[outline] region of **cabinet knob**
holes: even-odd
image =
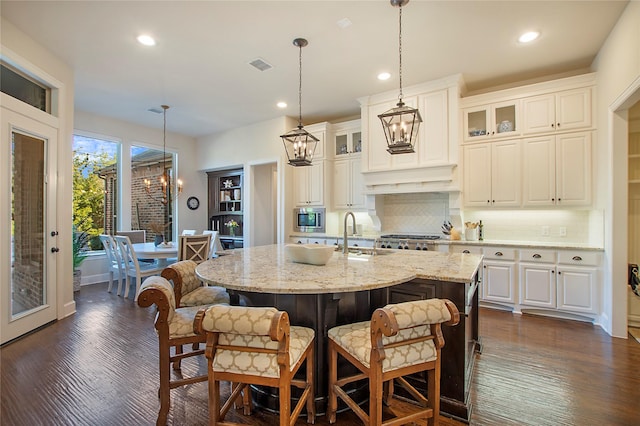
[[[495,252],[494,255],[497,256],[503,256],[503,253],[499,251],[497,252]]]
[[[573,255],[572,260],[577,261],[582,261],[582,258],[579,256],[574,256]]]
[[[552,128],[555,128],[555,124],[553,122],[551,125]]]
[[[462,253],[469,254],[470,254],[470,251],[468,250],[463,250]]]
[[[60,249],[57,247],[52,247],[51,250],[52,253],[56,253],[59,252]]]
[[[58,231],[51,231],[50,235],[53,237],[57,236],[58,235]]]
[[[560,127],[560,123],[557,123],[556,127],[559,128]]]
[[[561,198],[558,198],[558,202],[561,202]]]
[[[487,204],[490,204],[490,200],[487,200]]]
[[[495,200],[492,200],[492,203],[495,203]]]
[[[536,253],[536,255],[535,253],[532,257],[535,259],[540,259],[542,256]]]
[[[558,275],[562,274],[561,273],[561,271],[558,271]]]

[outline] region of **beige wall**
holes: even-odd
[[[56,257],[57,315],[59,320],[75,312],[75,302],[73,298],[73,281],[71,249],[72,243],[72,151],[71,146],[73,126],[74,85],[74,77],[72,69],[19,30],[13,25],[2,17],[0,38],[2,45],[1,53],[4,60],[40,77],[50,85],[58,89],[52,103],[52,115],[57,116],[59,120],[57,155],[57,174],[55,182],[48,181],[57,187],[56,206],[57,222],[56,227],[58,232],[57,243],[61,250]],[[0,226],[9,227],[3,218]],[[9,197],[4,192],[1,197]]]
[[[595,180],[597,184],[597,206],[605,210],[605,259],[603,305],[605,317],[602,322],[603,327],[614,336],[627,337],[627,317],[626,301],[627,261],[627,140],[624,117],[613,113],[612,108],[618,108],[622,98],[635,95],[626,92],[640,80],[640,2],[630,2],[593,63],[593,70],[597,72],[597,122],[598,129],[596,155],[598,159]],[[636,92],[636,98],[640,93]]]

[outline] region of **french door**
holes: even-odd
[[[56,319],[57,315],[56,300],[56,240],[56,207],[55,203],[57,130],[51,126],[3,107],[1,109],[0,179],[0,343],[5,343]]]

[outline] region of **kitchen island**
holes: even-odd
[[[471,411],[468,396],[475,352],[479,349],[477,279],[482,256],[470,254],[393,250],[377,250],[376,255],[347,255],[336,251],[325,266],[317,266],[291,262],[286,255],[284,245],[271,245],[234,250],[231,254],[204,262],[197,267],[196,274],[207,284],[225,286],[233,296],[239,296],[249,304],[255,306],[272,306],[288,312],[292,324],[313,328],[316,333],[315,353],[316,405],[318,413],[325,413],[327,390],[327,330],[336,325],[369,320],[374,310],[389,303],[437,297],[450,299],[457,306],[461,316],[461,323],[454,327],[443,327],[445,342],[442,354],[441,397],[441,412],[468,422]],[[258,404],[277,410],[277,396],[269,394],[266,389],[258,389],[256,396]],[[354,394],[362,393],[362,402],[369,396],[365,388],[353,388]],[[418,388],[423,378],[416,377]]]

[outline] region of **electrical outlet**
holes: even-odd
[[[548,226],[542,226],[541,235],[544,236],[549,236],[550,234],[550,227]]]
[[[559,233],[560,237],[566,237],[567,233],[566,227],[560,227],[559,229]]]

